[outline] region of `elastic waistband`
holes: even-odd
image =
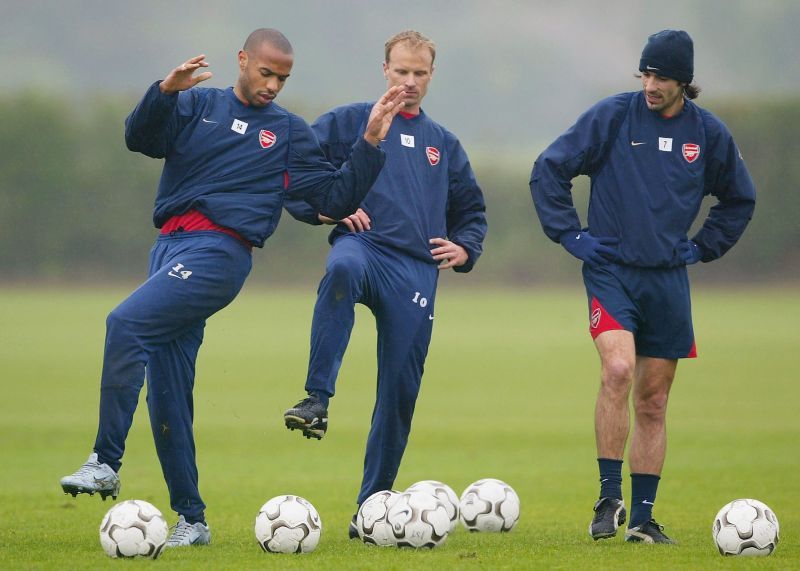
[[[178,233],[200,231],[209,231],[220,232],[231,236],[240,242],[252,252],[252,244],[232,229],[219,225],[215,223],[202,213],[197,210],[191,210],[183,214],[174,216],[165,222],[160,231],[160,234],[173,236]]]

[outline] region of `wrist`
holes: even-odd
[[[559,243],[563,245],[567,240],[574,240],[577,236],[581,234],[582,230],[569,230],[564,232],[559,235]]]
[[[174,90],[168,89],[165,85],[164,81],[163,80],[159,82],[159,89],[163,94],[168,95],[172,95],[176,94],[179,90]]]
[[[363,139],[369,144],[374,147],[378,147],[381,141],[381,139],[370,134],[365,132],[363,136]]]
[[[702,247],[693,240],[690,240],[690,244],[692,248],[696,261],[702,261],[704,256],[704,251]]]

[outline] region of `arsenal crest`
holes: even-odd
[[[266,130],[261,130],[259,134],[259,142],[262,148],[268,148],[274,145],[276,141],[276,135],[270,131]]]
[[[686,143],[682,147],[683,156],[688,163],[692,163],[699,157],[700,153],[700,148],[698,144]]]
[[[426,147],[426,154],[429,162],[431,166],[435,166],[439,163],[440,159],[440,154],[439,150],[434,147]]]

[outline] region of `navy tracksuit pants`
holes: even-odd
[[[118,471],[146,372],[148,384],[147,399],[152,430],[158,455],[169,491],[172,509],[190,521],[204,521],[204,504],[199,494],[193,430],[193,392],[196,358],[202,341],[206,319],[227,305],[236,297],[251,269],[250,251],[238,240],[226,234],[212,231],[199,231],[160,236],[151,251],[149,278],[108,315],[102,376],[98,432],[94,449],[99,459]]]
[[[407,442],[431,335],[438,270],[436,265],[414,258],[394,249],[377,246],[360,234],[350,234],[337,238],[327,259],[326,273],[320,284],[312,323],[310,360],[306,391],[320,391],[334,396],[336,379],[354,322],[354,303],[367,305],[375,316],[377,329],[377,358],[378,366],[376,400],[366,448],[363,479],[358,498],[359,504],[376,491],[391,489],[397,474]]]

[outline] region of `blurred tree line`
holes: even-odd
[[[150,216],[162,162],[129,152],[123,142],[123,121],[136,102],[125,98],[99,97],[90,104],[59,100],[33,93],[25,92],[0,97],[0,283],[97,283],[139,280],[146,275],[148,253],[156,234]],[[695,278],[716,282],[744,282],[797,279],[800,260],[800,160],[800,143],[793,127],[800,124],[800,99],[699,101],[726,121],[741,149],[757,187],[758,201],[754,218],[741,242],[720,262],[691,269]],[[579,285],[579,263],[543,235],[530,200],[528,178],[538,150],[509,157],[507,152],[470,151],[473,167],[485,192],[490,227],[483,258],[467,282],[450,272],[444,279],[458,283],[507,285],[568,282]],[[252,282],[275,284],[318,281],[327,251],[327,227],[308,227],[285,214],[278,230],[263,251],[256,251]],[[583,177],[575,183],[575,200],[584,221],[589,182]]]

